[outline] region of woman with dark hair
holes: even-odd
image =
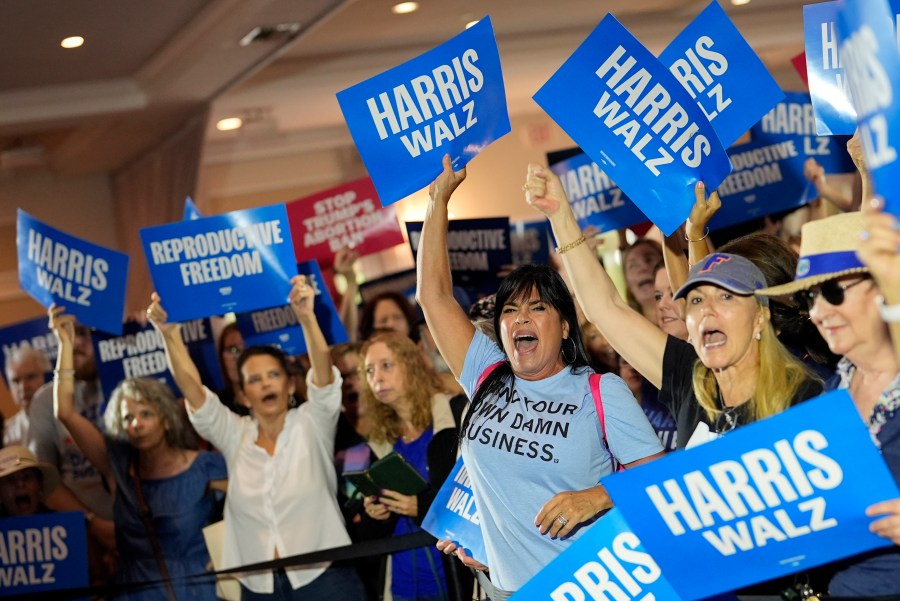
[[[601,329],[621,356],[660,391],[659,399],[668,407],[676,421],[678,449],[704,442],[746,423],[768,417],[821,392],[821,383],[778,340],[771,322],[768,299],[755,293],[767,285],[763,274],[751,261],[734,254],[716,253],[695,264],[674,298],[686,298],[685,317],[690,343],[664,333],[623,302],[611,280],[585,246],[583,236],[558,178],[547,169],[533,164],[527,168],[526,201],[549,218],[555,237],[572,251],[564,255],[564,262],[585,315]],[[696,190],[698,197],[706,193],[701,183]]]
[[[390,291],[385,291],[370,299],[363,307],[360,320],[360,341],[364,342],[375,332],[379,330],[387,330],[396,332],[411,338],[414,342],[418,342],[418,330],[416,326],[416,311],[412,304],[400,292]]]
[[[497,601],[513,593],[582,534],[611,503],[600,479],[614,470],[614,464],[637,465],[662,454],[660,443],[628,388],[617,376],[605,375],[599,383],[591,374],[573,299],[560,276],[548,266],[525,265],[514,270],[500,284],[493,321],[499,344],[476,330],[453,296],[447,244],[448,204],[452,193],[465,177],[465,170],[453,172],[449,155],[444,157],[444,171],[430,187],[430,201],[419,246],[417,298],[442,354],[472,401],[462,426],[462,452],[477,498],[490,574],[490,599]],[[455,552],[468,566],[486,570],[448,540],[438,544],[445,553]],[[601,397],[605,415],[605,428],[601,423],[596,406]]]
[[[461,415],[466,400],[461,396],[452,399],[442,391],[442,384],[436,373],[427,366],[418,348],[409,338],[396,333],[375,333],[362,347],[364,380],[361,396],[369,427],[370,462],[393,451],[398,453],[421,474],[430,486],[415,496],[385,489],[379,497],[366,497],[359,527],[367,538],[416,533],[435,496],[455,464],[458,433],[457,415]],[[454,565],[442,563],[442,555],[433,548],[420,548],[391,554],[391,594],[394,600],[462,599],[461,583]]]
[[[222,329],[217,342],[217,353],[224,383],[224,387],[216,393],[223,404],[238,415],[246,415],[250,412],[239,386],[239,374],[237,366],[238,358],[245,349],[245,345],[242,334],[236,322],[230,322]]]
[[[50,308],[50,326],[59,341],[57,368],[54,373],[54,407],[56,417],[67,429],[80,449],[114,489],[114,513],[119,561],[117,580],[121,584],[158,583],[117,597],[121,599],[164,599],[167,590],[178,598],[216,600],[214,578],[200,581],[183,579],[206,571],[210,560],[202,532],[215,516],[219,506],[212,490],[224,491],[227,475],[222,454],[196,450],[195,440],[170,389],[159,381],[147,378],[131,378],[121,381],[112,394],[104,415],[106,435],[75,409],[73,356],[74,340],[74,318],[64,313],[62,306]]]
[[[350,543],[336,500],[337,479],[332,460],[336,425],[341,406],[341,376],[332,363],[328,348],[313,311],[314,289],[302,275],[293,277],[288,301],[302,329],[312,366],[307,375],[309,401],[293,409],[294,384],[285,355],[274,347],[249,347],[238,357],[239,385],[251,406],[251,415],[240,417],[229,411],[203,383],[182,339],[178,324],[167,323],[167,315],[154,292],[147,316],[162,335],[171,372],[186,399],[189,416],[197,431],[223,452],[228,465],[229,481],[226,503],[222,565],[224,569],[340,546]],[[321,563],[301,568],[251,572],[239,576],[243,599],[335,599],[362,600],[365,595],[356,573],[351,568]]]

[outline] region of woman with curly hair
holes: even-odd
[[[210,523],[219,508],[213,490],[225,491],[227,473],[222,454],[196,450],[196,440],[181,413],[181,409],[171,391],[165,384],[151,378],[127,378],[113,391],[104,416],[106,435],[75,410],[73,356],[74,318],[55,305],[49,310],[50,326],[60,343],[54,379],[54,404],[56,417],[68,430],[79,448],[115,491],[114,513],[119,560],[118,581],[123,584],[157,583],[135,589],[115,598],[147,600],[165,598],[216,600],[215,579],[184,579],[205,572],[210,561],[201,529]]]
[[[416,496],[385,489],[379,497],[366,497],[359,525],[361,534],[366,538],[411,533],[417,531],[436,494],[454,466],[458,434],[457,419],[466,400],[443,393],[440,378],[427,367],[417,346],[406,336],[390,332],[374,334],[362,347],[364,379],[362,390],[362,402],[369,425],[370,460],[396,451],[421,474],[429,486]],[[445,599],[458,590],[459,582],[448,570],[456,570],[457,566],[442,562],[442,556],[433,546],[395,553],[390,557],[391,591],[394,600],[417,599]]]

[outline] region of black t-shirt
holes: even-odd
[[[663,359],[662,386],[659,393],[658,400],[668,407],[676,422],[677,432],[677,449],[683,449],[699,423],[707,423],[712,431],[715,428],[696,399],[693,388],[692,378],[694,365],[698,357],[692,345],[673,336],[668,336]],[[790,406],[822,394],[822,385],[818,380],[808,379],[791,401]],[[734,408],[734,412],[738,425],[744,425],[751,421],[746,413],[747,407],[745,403]]]

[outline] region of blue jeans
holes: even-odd
[[[274,572],[274,589],[272,594],[255,593],[241,585],[241,601],[315,601],[319,600],[366,601],[366,594],[355,570],[349,567],[337,566],[332,566],[310,583],[297,589],[292,589],[291,584],[284,570],[280,569]]]

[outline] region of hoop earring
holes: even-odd
[[[294,394],[291,394],[289,397],[288,405],[291,409],[295,408],[299,406],[299,403],[296,398]]]
[[[561,353],[565,363],[570,364],[574,363],[577,357],[577,351],[575,343],[573,338],[569,337],[570,338],[563,339],[563,344],[561,347]],[[566,340],[570,340],[572,347],[572,358],[570,359],[566,357],[564,344]]]

